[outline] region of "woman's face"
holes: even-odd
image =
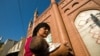
[[[37,35],[43,37],[43,38],[47,36],[49,32],[48,28],[45,27],[41,27],[37,33]]]

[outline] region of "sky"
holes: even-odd
[[[2,40],[0,41],[4,41],[8,39],[9,39],[17,41],[19,41],[21,38],[26,36],[27,32],[28,25],[30,20],[32,20],[33,16],[33,14],[36,8],[37,8],[39,15],[41,15],[41,14],[50,4],[50,0],[0,0],[0,38],[2,35]]]

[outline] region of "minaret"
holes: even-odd
[[[61,39],[61,42],[64,43],[67,41],[69,42],[69,40],[68,36],[64,23],[61,15],[57,4],[55,0],[51,0],[51,3],[52,11],[54,14],[54,15],[58,29],[59,34]]]

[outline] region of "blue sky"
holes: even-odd
[[[27,32],[27,28],[30,20],[32,19],[33,15],[34,12],[36,8],[37,8],[37,9],[40,15],[50,4],[50,0],[0,0],[0,36],[4,37],[3,38],[2,41],[5,41],[6,39],[10,39],[18,41],[22,38],[20,37],[22,37],[26,36]]]

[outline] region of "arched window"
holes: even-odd
[[[81,38],[83,41],[87,49],[91,56],[100,56],[100,11],[98,10],[87,10],[89,11],[84,11],[78,14],[78,15],[75,20],[75,25],[81,37]]]

